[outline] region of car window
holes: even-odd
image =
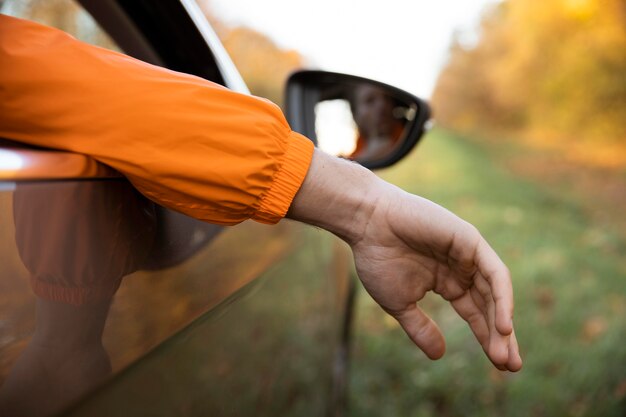
[[[121,49],[96,22],[90,14],[79,4],[75,1],[71,0],[6,0],[0,2],[0,12],[9,15],[34,21],[63,30],[80,40],[91,44],[121,52]]]

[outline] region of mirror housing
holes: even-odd
[[[292,129],[306,136],[322,149],[332,154],[354,160],[371,170],[390,166],[408,154],[419,141],[427,127],[431,112],[426,102],[407,92],[386,84],[360,77],[332,72],[306,70],[293,73],[287,81],[285,105],[287,119]]]

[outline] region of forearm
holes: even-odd
[[[112,167],[128,178],[136,189],[158,204],[210,223],[234,225],[250,218],[263,223],[275,224],[284,216],[307,171],[313,150],[312,142],[291,130],[279,107],[266,100],[237,93],[201,78],[151,65],[122,54],[85,44],[54,28],[0,14],[0,137],[32,145],[84,154]]]

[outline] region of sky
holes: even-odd
[[[424,98],[429,98],[435,85],[437,75],[445,63],[453,34],[457,31],[462,35],[461,40],[468,44],[475,42],[479,20],[484,8],[494,4],[498,0],[440,0],[427,2],[418,0],[318,0],[306,2],[292,0],[204,0],[209,7],[222,21],[231,26],[244,25],[262,32],[283,48],[296,50],[304,55],[310,68],[347,73],[374,79],[399,87]]]

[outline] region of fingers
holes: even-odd
[[[509,360],[507,363],[507,367],[510,371],[515,372],[519,371],[522,367],[523,363],[519,352],[519,348],[514,330],[511,334],[509,348]]]
[[[479,272],[474,280],[474,287],[480,295],[483,301],[482,311],[486,318],[487,325],[489,329],[489,340],[487,352],[489,357],[495,365],[504,365],[508,360],[509,334],[504,335],[497,329],[496,322],[496,304],[492,295],[491,288],[489,284]]]
[[[489,285],[481,275],[477,273],[473,286],[464,294],[451,302],[454,309],[463,319],[467,321],[472,331],[488,357],[494,365],[501,370],[518,371],[522,365],[516,338],[514,332],[509,335],[502,335],[495,327],[495,303],[492,297]]]
[[[483,239],[478,248],[476,255],[476,259],[480,275],[489,283],[490,291],[495,302],[495,326],[498,332],[503,335],[508,335],[512,333],[513,329],[512,319],[513,315],[513,293],[510,274],[508,269],[495,252]]]
[[[457,279],[467,284],[466,288],[470,286],[475,278],[476,271],[484,277],[490,286],[489,291],[495,302],[495,324],[497,331],[503,335],[509,335],[513,330],[512,320],[513,312],[513,293],[510,274],[509,270],[496,253],[473,226],[469,226],[454,235],[453,244],[449,251],[449,256],[456,261],[455,268],[458,274]]]
[[[474,299],[473,300],[471,294],[468,290],[463,296],[451,302],[452,306],[462,319],[463,318],[468,324],[473,333],[485,352],[487,352],[489,347],[489,335],[490,333],[485,314],[483,313],[482,306],[477,305]]]
[[[434,360],[442,357],[445,352],[445,343],[443,335],[434,321],[424,313],[415,305],[414,305],[401,312],[392,314],[398,321],[409,337],[429,358]]]

